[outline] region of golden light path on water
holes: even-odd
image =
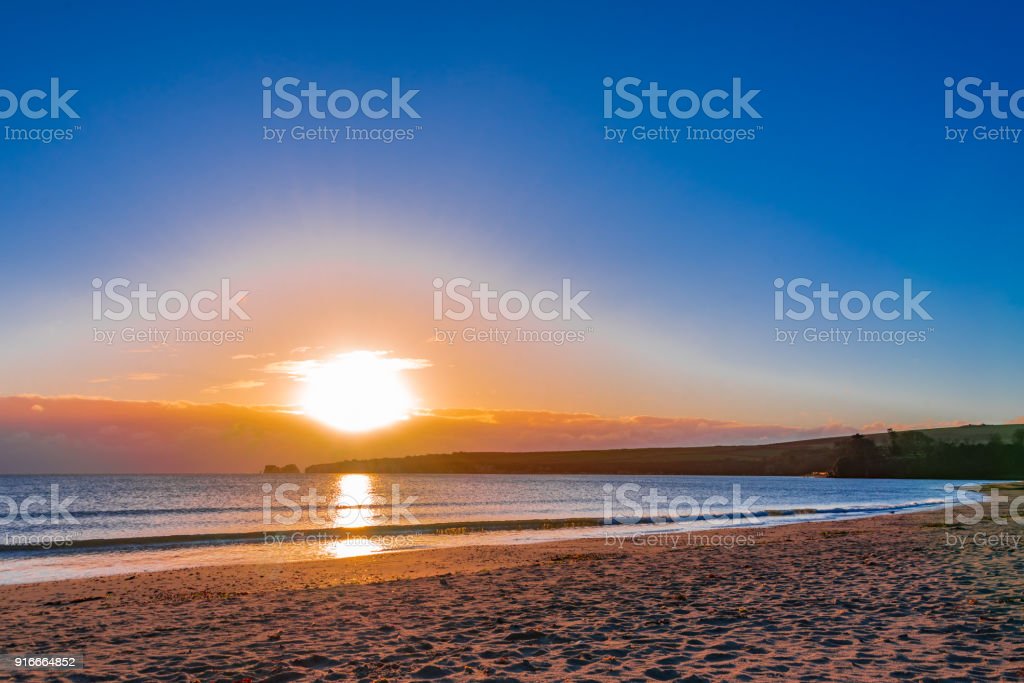
[[[370,477],[364,474],[346,474],[339,476],[336,485],[337,491],[334,504],[336,508],[334,522],[336,528],[353,528],[378,525],[380,522],[374,510],[374,505],[384,500],[373,492],[373,483]]]
[[[333,541],[326,544],[323,548],[324,553],[330,557],[339,558],[356,557],[370,554],[384,550],[383,546],[368,537],[366,538],[356,538]]]
[[[328,499],[332,516],[328,522],[329,526],[338,529],[353,529],[378,525],[380,521],[373,507],[383,499],[374,493],[373,481],[370,476],[363,474],[345,474],[338,476],[334,483],[332,496]],[[384,546],[374,540],[370,534],[359,533],[347,538],[341,538],[319,543],[319,553],[325,556],[335,558],[345,558],[366,555],[385,550]]]

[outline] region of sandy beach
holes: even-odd
[[[84,653],[86,669],[72,674],[17,672],[13,680],[118,681],[374,681],[441,680],[508,681],[730,680],[735,681],[1016,680],[1024,677],[1024,566],[1019,527],[986,522],[969,526],[945,526],[939,511],[849,521],[721,531],[699,535],[630,537],[512,546],[466,547],[291,564],[217,567],[0,588],[5,624],[2,649],[10,653]]]

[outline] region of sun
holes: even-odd
[[[386,352],[372,351],[354,351],[336,356],[330,360],[316,362],[305,369],[303,380],[306,386],[300,400],[303,413],[336,429],[352,432],[363,432],[387,426],[408,418],[416,409],[418,401],[403,379],[402,371],[425,366],[425,361],[387,357]]]

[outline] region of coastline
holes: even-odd
[[[672,680],[676,677],[800,680],[904,678],[1016,679],[1024,674],[1020,527],[995,525],[989,518],[974,526],[944,525],[942,510],[757,528],[743,527],[687,534],[658,534],[620,540],[588,539],[505,546],[468,546],[290,563],[222,566],[0,587],[0,603],[13,628],[5,636],[5,652],[83,653],[85,671],[67,674],[15,672],[14,680],[363,680]],[[994,540],[979,545],[974,535]]]

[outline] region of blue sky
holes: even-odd
[[[576,409],[605,413],[692,414],[701,406],[722,418],[790,423],[1009,419],[1022,413],[1019,192],[1023,144],[943,142],[943,77],[974,75],[1024,89],[1016,26],[1022,10],[1010,4],[969,9],[950,3],[834,3],[811,10],[806,3],[701,3],[631,7],[619,4],[390,6],[386,11],[338,4],[330,6],[254,4],[202,8],[202,19],[172,3],[127,12],[71,6],[8,9],[0,34],[4,88],[23,92],[57,76],[72,89],[82,131],[65,144],[0,143],[4,249],[0,321],[18,332],[0,356],[0,393],[85,393],[89,377],[53,359],[75,357],[93,277],[186,278],[249,272],[260,255],[289,246],[287,263],[263,263],[266,268],[299,269],[319,251],[355,254],[368,241],[393,251],[394,263],[422,265],[428,249],[446,256],[436,269],[540,287],[569,276],[591,290],[599,341],[576,357],[527,359],[528,375],[559,363],[566,383],[578,376],[632,377],[621,392],[579,396]],[[898,287],[905,276],[929,291],[934,334],[917,347],[785,347],[772,343],[772,279],[781,276],[827,280],[840,289],[880,290]],[[422,115],[416,141],[390,145],[267,144],[260,141],[260,79],[290,75],[360,92],[400,77]],[[602,78],[628,76],[699,91],[726,86],[734,76],[758,93],[759,138],[745,143],[603,143]],[[525,406],[568,411],[576,399],[553,389]],[[456,406],[505,399],[452,391],[437,399]],[[119,398],[158,397],[161,387],[125,388]],[[508,360],[497,350],[476,362],[500,365]],[[429,298],[429,278],[408,295]]]

